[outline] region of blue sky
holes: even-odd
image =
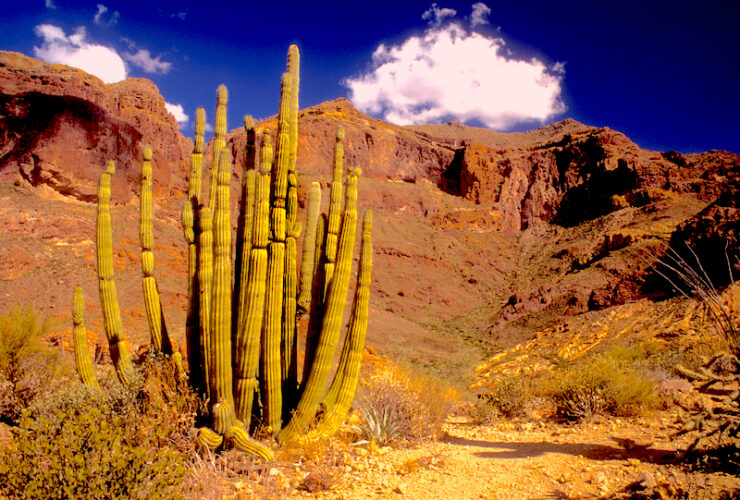
[[[719,0],[707,2],[655,1],[454,1],[292,2],[225,2],[184,7],[182,3],[103,0],[99,3],[62,0],[29,0],[25,2],[4,2],[0,18],[0,49],[17,51],[47,60],[81,65],[109,81],[128,76],[151,78],[181,121],[181,132],[191,136],[194,111],[201,104],[212,118],[216,87],[223,82],[230,90],[228,129],[237,128],[246,112],[260,119],[276,113],[280,78],[289,44],[297,43],[301,51],[301,108],[344,96],[368,114],[399,123],[445,122],[455,117],[466,123],[506,131],[525,130],[570,117],[593,126],[608,126],[623,132],[644,148],[688,152],[721,149],[740,152],[740,35],[740,2]]]

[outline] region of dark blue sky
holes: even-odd
[[[316,2],[223,2],[183,8],[182,3],[101,0],[102,10],[95,2],[31,0],[24,2],[4,2],[0,19],[0,49],[50,55],[100,45],[124,57],[128,76],[147,77],[156,83],[167,102],[180,105],[191,120],[181,123],[182,132],[190,136],[195,107],[203,105],[212,121],[216,87],[223,82],[230,89],[229,128],[238,127],[245,112],[261,118],[276,113],[280,79],[289,43],[298,43],[302,55],[301,108],[345,95],[378,117],[398,117],[400,121],[461,119],[473,124],[488,124],[505,130],[523,130],[569,117],[588,124],[615,128],[648,149],[690,152],[718,149],[740,152],[740,71],[737,59],[740,52],[740,1],[681,2],[677,1],[486,1],[478,5],[479,21],[474,21],[472,2],[438,0],[437,15],[422,16],[432,6],[432,1]],[[433,59],[423,72],[416,65],[397,89],[382,83],[380,64],[395,56],[401,62],[389,69],[394,78],[410,52],[409,40],[438,39],[453,23],[467,34],[453,33],[452,40],[498,40],[498,59],[491,59],[464,48],[471,59],[452,66],[451,72],[466,77],[436,78],[442,59]],[[501,88],[514,92],[477,108],[470,99],[484,100]],[[385,59],[372,66],[372,54],[382,42],[386,46]],[[345,79],[369,84],[351,95]],[[521,61],[530,76],[522,76],[511,61]],[[55,29],[38,30],[41,24],[61,29],[63,40]],[[78,27],[84,27],[85,35],[70,38]],[[466,59],[451,52],[451,59]]]

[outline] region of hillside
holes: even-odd
[[[336,126],[345,126],[345,164],[362,167],[360,206],[375,210],[375,259],[368,344],[394,360],[422,367],[465,386],[472,368],[500,347],[507,347],[579,315],[598,313],[611,307],[665,294],[652,276],[647,255],[684,240],[701,242],[702,258],[722,266],[725,240],[731,257],[737,256],[737,183],[740,155],[718,151],[688,155],[643,150],[619,132],[566,120],[525,133],[503,134],[458,124],[399,127],[360,113],[344,98],[300,111],[298,168],[301,187],[316,179],[323,182],[325,204]],[[0,52],[0,309],[29,302],[68,325],[73,285],[82,284],[88,303],[88,328],[103,345],[96,279],[94,245],[95,185],[107,159],[117,160],[119,171],[114,177],[113,210],[115,268],[125,330],[135,345],[148,338],[141,294],[137,217],[138,172],[142,144],[151,144],[154,151],[155,243],[156,272],[171,333],[182,343],[186,295],[186,249],[179,221],[190,140],[183,137],[152,82],[131,79],[111,86],[72,68],[49,65],[18,54]],[[235,128],[228,138],[235,158],[243,158],[244,129]],[[235,194],[242,174],[238,168],[231,180]],[[61,330],[65,343],[70,341],[68,328]],[[274,120],[259,124],[274,131]]]

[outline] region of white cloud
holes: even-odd
[[[456,15],[456,10],[449,8],[439,8],[437,4],[433,3],[429,9],[422,14],[422,19],[427,20],[429,24],[433,26],[437,26],[441,24],[444,20],[444,19],[449,17],[451,18]]]
[[[488,17],[491,13],[491,9],[487,5],[482,2],[478,2],[472,5],[472,11],[470,21],[471,27],[474,27],[478,25],[484,25],[489,24]]]
[[[185,113],[182,105],[178,104],[174,104],[167,102],[165,102],[166,109],[173,115],[178,123],[183,124],[187,123],[189,120],[189,116]]]
[[[158,74],[165,74],[169,72],[172,66],[172,63],[161,60],[161,56],[153,58],[148,50],[144,49],[140,49],[134,53],[123,53],[122,55],[124,59],[133,65],[140,68],[146,72]]]
[[[45,0],[45,5],[47,9],[53,10],[57,8],[53,1],[54,0]]]
[[[106,13],[109,9],[105,5],[101,4],[97,4],[97,11],[93,19],[93,23],[100,25],[110,25],[114,24],[120,19],[120,14],[117,10],[113,12],[107,22],[104,18]]]
[[[127,75],[125,63],[115,50],[111,48],[91,43],[86,40],[86,33],[83,27],[79,27],[73,34],[66,36],[64,32],[60,27],[48,24],[42,24],[35,27],[35,33],[43,39],[43,44],[39,47],[34,46],[33,52],[36,57],[50,63],[58,63],[76,67],[100,78],[106,83],[112,83],[125,79]]]
[[[366,73],[344,80],[344,85],[348,87],[350,99],[360,110],[401,125],[440,122],[455,118],[464,121],[478,120],[490,128],[505,130],[519,123],[531,121],[543,121],[566,110],[561,98],[564,68],[561,63],[550,69],[539,59],[515,60],[507,55],[503,39],[472,32],[453,20],[444,24],[434,23],[421,34],[411,36],[398,45],[388,46],[382,44],[373,52],[371,68]],[[433,5],[429,12],[440,9]]]
[[[186,19],[187,15],[187,11],[180,11],[176,13],[170,15],[171,18],[177,18],[183,21]]]

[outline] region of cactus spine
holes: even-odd
[[[84,323],[84,299],[81,287],[77,285],[74,290],[72,310],[73,328],[73,340],[76,370],[84,385],[94,388],[99,388],[89,351],[87,335],[86,329]]]
[[[106,170],[100,176],[98,195],[98,209],[96,225],[96,248],[100,297],[104,320],[104,326],[109,346],[111,358],[115,366],[118,377],[122,384],[128,386],[131,382],[133,368],[131,362],[127,342],[124,337],[114,278],[112,248],[112,234],[110,210],[111,182],[111,177],[115,170],[115,165],[114,161],[109,161]]]

